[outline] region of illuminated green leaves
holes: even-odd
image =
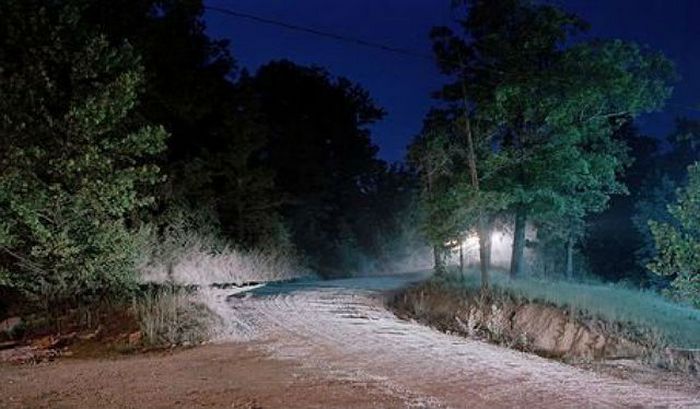
[[[0,17],[0,24],[13,34],[0,40],[0,50],[14,50],[14,54],[0,53],[0,64],[6,71],[0,78],[0,94],[8,97],[0,100],[0,112],[4,113],[0,127],[0,261],[3,269],[0,285],[12,285],[27,295],[42,300],[75,300],[86,302],[107,294],[121,294],[133,287],[139,243],[126,221],[134,223],[137,209],[153,204],[153,185],[163,180],[153,157],[164,150],[167,134],[162,127],[148,125],[133,114],[143,82],[139,60],[131,47],[125,44],[115,45],[81,25],[75,8],[58,3],[43,8],[25,2],[11,1]]]
[[[679,189],[677,203],[669,207],[669,211],[674,219],[672,223],[650,220],[649,225],[655,241],[658,254],[648,266],[652,271],[662,275],[675,276],[672,285],[677,295],[692,302],[696,307],[700,307],[700,216],[700,162],[696,162],[688,168],[688,183],[686,187]]]

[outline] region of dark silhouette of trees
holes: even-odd
[[[375,157],[378,149],[370,140],[369,126],[385,114],[360,86],[316,68],[303,67],[284,61],[269,63],[252,76],[238,70],[225,41],[212,40],[205,32],[201,0],[148,0],[99,2],[66,0],[48,3],[11,1],[2,7],[0,53],[3,114],[0,147],[0,287],[12,287],[46,300],[63,298],[83,302],[93,296],[128,290],[135,282],[135,261],[139,251],[138,227],[145,224],[164,229],[173,217],[208,208],[208,216],[200,218],[240,248],[296,251],[318,272],[337,275],[389,267],[395,254],[405,254],[420,241],[404,221],[416,216],[411,210],[414,192],[414,174],[399,166],[390,166]]]
[[[357,235],[358,221],[367,217],[363,213],[373,210],[367,206],[371,201],[368,197],[382,187],[382,178],[395,176],[385,163],[376,158],[377,148],[371,141],[368,126],[382,118],[385,113],[374,104],[365,90],[343,78],[334,78],[322,69],[302,67],[287,61],[278,61],[265,65],[253,76],[242,81],[245,87],[250,87],[260,103],[260,111],[269,127],[268,139],[260,161],[274,172],[277,191],[283,202],[283,215],[288,224],[293,240],[314,263],[316,268],[329,274],[341,274],[361,268],[361,249],[365,246]]]

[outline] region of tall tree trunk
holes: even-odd
[[[442,252],[439,244],[433,244],[434,264],[434,271],[436,275],[440,276],[445,272],[445,268],[442,257]],[[433,174],[431,169],[427,173],[427,189],[428,195],[431,201],[433,198]]]
[[[566,275],[569,280],[573,279],[573,256],[574,240],[570,235],[566,243]]]
[[[511,261],[510,272],[510,278],[513,279],[522,275],[524,268],[524,258],[525,236],[526,221],[527,217],[525,206],[519,206],[516,212],[515,226]]]
[[[483,290],[489,287],[489,275],[491,255],[491,226],[484,216],[479,218],[478,234],[479,242],[480,270],[481,274],[481,286]]]
[[[490,230],[485,215],[479,211],[477,223],[477,232],[479,239],[480,269],[481,271],[481,286],[483,289],[488,288],[489,284],[490,257],[491,249],[491,239]],[[467,158],[471,184],[477,194],[479,191],[478,171],[477,171],[475,150],[470,118],[466,109],[467,107],[465,101],[465,134],[467,141],[467,146],[468,152]]]
[[[434,258],[434,268],[436,275],[443,275],[445,271],[444,261],[443,260],[442,255],[442,251],[439,245],[435,245],[433,246]]]
[[[463,281],[464,279],[464,254],[463,249],[464,245],[462,241],[460,239],[459,248],[459,265],[460,275],[462,279]]]

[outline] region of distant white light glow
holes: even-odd
[[[494,230],[491,235],[492,245],[497,242],[501,242],[505,241],[511,237],[502,231]]]
[[[502,267],[507,267],[510,262],[512,243],[512,235],[504,231],[498,230],[494,230],[491,234],[491,261],[492,265]],[[468,264],[479,263],[479,239],[477,233],[470,233],[465,235],[463,240],[452,240],[445,243],[446,247],[452,249],[453,262],[458,262],[460,244],[464,256]]]
[[[477,235],[473,234],[466,237],[463,241],[463,245],[465,249],[465,250],[472,249],[472,248],[477,249],[479,244],[479,240]]]

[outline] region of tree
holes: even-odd
[[[470,139],[473,130],[482,135],[486,133],[482,125],[483,121],[476,121],[473,126],[469,121],[468,132],[464,132],[465,123],[461,119],[462,111],[458,109],[439,110],[433,109],[425,120],[425,131],[414,140],[409,149],[409,162],[412,163],[421,179],[421,202],[424,216],[423,229],[434,248],[436,272],[443,272],[442,257],[445,243],[452,242],[461,243],[466,239],[466,235],[473,232],[479,236],[480,263],[482,287],[488,287],[489,281],[490,247],[490,223],[493,214],[505,208],[508,200],[507,196],[495,191],[480,188],[480,184],[486,183],[487,189],[494,169],[501,165],[501,157],[491,149],[488,138]]]
[[[202,150],[219,148],[222,143],[220,136],[214,132],[232,112],[230,102],[241,99],[236,93],[233,82],[238,74],[235,61],[228,50],[228,41],[211,39],[207,34],[203,18],[204,7],[201,0],[124,0],[102,1],[68,0],[83,5],[82,22],[85,26],[103,33],[109,40],[117,42],[126,39],[140,56],[145,79],[144,91],[137,111],[151,122],[162,124],[171,134],[168,144],[166,170],[171,174],[171,168],[200,155]]]
[[[640,49],[634,44],[612,41],[588,43],[572,47],[563,54],[561,63],[556,65],[550,78],[559,80],[550,84],[550,96],[542,112],[548,116],[540,123],[549,129],[540,132],[547,140],[542,146],[530,150],[531,158],[527,167],[531,180],[528,195],[537,210],[533,218],[554,216],[579,229],[571,229],[567,249],[571,253],[571,241],[576,239],[576,232],[582,233],[582,219],[589,213],[603,211],[611,194],[627,193],[625,187],[617,178],[630,162],[624,142],[614,137],[614,132],[623,124],[641,113],[659,109],[670,93],[670,83],[674,76],[671,64],[660,54]]]
[[[356,249],[367,247],[357,241],[359,210],[368,199],[361,190],[386,171],[386,164],[376,159],[377,147],[372,144],[367,126],[383,116],[364,90],[346,79],[334,78],[323,70],[298,66],[289,62],[274,62],[263,67],[253,76],[238,70],[226,42],[208,37],[203,16],[204,6],[202,0],[147,0],[98,2],[72,1],[86,3],[86,23],[103,31],[112,39],[127,38],[138,53],[142,53],[146,88],[137,112],[150,121],[162,124],[172,134],[161,163],[169,178],[159,195],[157,212],[166,220],[171,207],[212,209],[224,235],[240,247],[288,247],[296,245],[315,266],[344,273],[350,268],[336,266],[342,254],[348,254],[346,264],[359,264]]]
[[[135,282],[135,266],[138,256],[138,240],[133,230],[137,209],[153,204],[153,185],[163,180],[153,158],[165,148],[166,132],[162,127],[148,125],[133,115],[143,83],[143,71],[138,58],[128,43],[113,44],[93,30],[86,29],[82,22],[83,9],[70,2],[39,3],[19,1],[5,2],[0,18],[0,85],[2,118],[0,123],[0,255],[1,281],[48,305],[55,301],[87,302],[128,291]]]
[[[671,285],[677,295],[693,303],[696,307],[700,308],[700,220],[698,216],[700,212],[700,161],[688,167],[688,182],[686,186],[678,191],[678,198],[676,204],[669,207],[669,212],[673,218],[673,223],[650,220],[649,225],[655,241],[658,253],[655,259],[650,263],[649,268],[657,274],[674,277]]]
[[[203,17],[204,7],[201,0],[131,0],[127,1],[86,2],[85,16],[86,24],[98,28],[114,39],[127,38],[142,57],[147,85],[137,112],[150,121],[162,124],[170,133],[167,152],[160,164],[170,177],[159,195],[159,214],[168,215],[170,207],[211,209],[223,235],[241,247],[289,247],[288,234],[280,213],[282,201],[276,189],[274,171],[261,160],[269,131],[246,72],[239,72],[234,59],[228,49],[228,41],[211,39],[207,34]]]
[[[654,220],[659,223],[672,223],[674,219],[669,212],[669,205],[676,201],[679,182],[675,181],[667,174],[656,169],[656,172],[652,172],[640,187],[638,194],[639,199],[635,205],[632,219],[638,239],[637,245],[634,249],[634,260],[639,267],[643,269],[640,275],[645,279],[663,288],[669,284],[668,280],[663,276],[656,274],[647,267],[658,255],[658,251],[652,230],[650,229],[649,220]]]
[[[660,165],[659,139],[641,134],[635,125],[631,122],[618,129],[612,136],[628,146],[630,159],[634,161],[625,170],[620,180],[629,190],[629,195],[612,195],[608,208],[603,211],[586,217],[586,233],[582,244],[581,253],[586,259],[592,271],[602,278],[614,280],[625,279],[641,285],[649,284],[645,266],[648,262],[639,263],[629,254],[635,254],[643,245],[644,241],[636,222],[636,206],[647,198],[645,186],[645,181],[652,173],[657,173]],[[644,217],[642,223],[648,231],[647,221],[650,217]]]
[[[383,117],[384,113],[372,100],[364,89],[344,78],[334,78],[322,69],[297,65],[288,61],[276,61],[263,66],[246,84],[258,99],[261,113],[268,128],[268,138],[261,152],[261,163],[274,172],[278,196],[284,199],[282,214],[290,230],[292,240],[308,257],[316,269],[327,275],[338,275],[362,268],[356,235],[358,214],[366,198],[365,189],[383,170],[386,165],[375,156],[379,148],[371,142],[369,126]]]
[[[460,204],[451,188],[453,184],[453,162],[456,156],[456,146],[449,130],[439,127],[435,124],[428,124],[427,129],[413,141],[409,149],[408,161],[415,169],[421,180],[420,201],[423,217],[423,230],[425,235],[433,248],[434,264],[435,271],[439,275],[445,272],[444,258],[445,248],[445,243],[452,240],[460,240],[464,221],[455,213]]]
[[[509,0],[494,2],[477,0],[458,2],[466,7],[466,17],[458,22],[466,34],[462,39],[447,27],[434,28],[431,35],[440,68],[444,73],[456,77],[455,81],[446,85],[438,95],[463,112],[461,120],[465,136],[471,185],[477,194],[485,184],[481,183],[472,146],[479,142],[491,148],[498,137],[511,139],[522,130],[503,126],[509,119],[513,122],[521,121],[517,114],[507,120],[501,105],[508,94],[508,88],[519,80],[524,87],[530,78],[536,79],[543,69],[556,55],[556,46],[566,38],[566,32],[581,28],[583,23],[575,17],[548,6],[532,6],[527,2]],[[483,208],[477,218],[482,266],[482,276],[486,276],[490,231],[486,222],[489,218],[487,210]],[[524,244],[525,206],[520,205],[516,219],[515,252],[522,249]],[[488,152],[486,157],[493,156],[484,172],[490,179],[497,171],[492,165],[502,166],[510,152]],[[488,132],[481,134],[473,132],[472,116],[489,123]],[[510,162],[515,162],[518,157],[509,157]],[[514,263],[519,263],[520,258],[515,258]],[[530,86],[537,87],[533,80]],[[492,184],[487,190],[494,190]]]
[[[501,167],[494,178],[494,186],[512,198],[510,209],[515,215],[514,239],[511,270],[511,277],[519,276],[524,268],[525,227],[528,222],[555,218],[571,225],[589,212],[603,209],[609,196],[624,190],[615,178],[627,163],[624,146],[611,137],[613,131],[628,118],[659,108],[670,92],[669,84],[673,76],[672,66],[662,55],[619,41],[601,42],[595,41],[569,46],[567,38],[587,27],[580,19],[555,7],[517,0],[489,1],[467,1],[468,15],[460,22],[466,34],[461,38],[445,28],[435,31],[438,53],[444,71],[457,76],[457,81],[444,87],[441,97],[454,101],[464,94],[480,115],[493,122],[495,131],[491,140],[501,156],[509,158],[509,165]]]
[[[677,118],[676,123],[676,128],[667,138],[671,149],[663,153],[659,152],[655,158],[645,164],[647,171],[637,190],[636,201],[632,218],[638,238],[638,244],[634,251],[637,264],[645,269],[643,273],[651,273],[649,279],[663,285],[665,280],[662,276],[657,275],[647,269],[648,265],[658,254],[655,239],[649,226],[649,220],[654,220],[659,223],[673,223],[674,218],[669,211],[669,204],[676,202],[678,187],[686,184],[688,180],[688,168],[700,154],[700,121],[696,121],[685,118]]]
[[[369,271],[398,272],[416,268],[420,265],[426,250],[426,244],[420,233],[417,174],[402,165],[396,164],[380,168],[371,179],[366,180],[362,187],[363,194],[359,197],[353,219],[353,232],[359,250],[366,260],[365,269]]]

